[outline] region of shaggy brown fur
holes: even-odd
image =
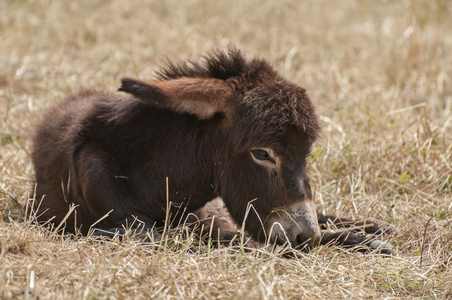
[[[63,220],[71,203],[77,205],[76,211],[66,221],[66,230],[72,232],[78,230],[86,235],[93,223],[109,213],[96,227],[105,229],[120,228],[139,219],[147,228],[164,225],[168,196],[172,204],[169,213],[174,223],[179,224],[189,213],[197,211],[202,215],[210,215],[201,209],[210,200],[221,197],[234,222],[242,225],[247,207],[251,200],[254,208],[247,218],[245,228],[256,241],[266,242],[263,230],[270,215],[276,210],[304,201],[312,201],[311,190],[305,169],[307,156],[320,131],[319,120],[304,89],[284,79],[263,59],[246,60],[238,50],[216,52],[203,58],[202,62],[188,62],[180,64],[169,64],[159,72],[156,81],[144,82],[133,79],[123,79],[119,90],[124,93],[109,94],[89,92],[78,94],[47,114],[34,139],[33,161],[36,173],[36,200],[33,208],[39,221],[51,220],[57,225]],[[165,178],[169,178],[169,195],[166,195]]]

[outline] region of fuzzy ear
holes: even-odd
[[[148,83],[133,79],[127,78],[123,78],[121,87],[117,90],[129,93],[140,99],[147,104],[172,110],[181,113],[188,113],[196,115],[201,119],[206,119],[211,117],[218,112],[225,112],[225,99],[233,92],[224,80],[205,78],[184,78],[171,80],[150,82]]]

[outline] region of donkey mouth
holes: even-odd
[[[310,199],[305,199],[294,204],[276,213],[271,220],[273,224],[278,224],[279,226],[274,227],[272,233],[272,237],[276,239],[280,243],[289,242],[293,247],[300,248],[307,246],[311,247],[317,244],[320,239],[320,228],[318,224],[317,216],[313,201]]]
[[[305,249],[303,248],[309,249],[319,244],[320,238],[320,230],[316,230],[315,228],[311,230],[305,230],[300,232],[297,226],[296,230],[288,228],[281,228],[280,224],[277,226],[273,228],[272,236],[272,240],[276,241],[279,245],[289,244],[296,249]]]
[[[318,237],[314,234],[314,235],[310,237],[306,237],[305,235],[301,234],[300,234],[296,237],[294,245],[292,245],[294,248],[299,249],[310,248],[314,247],[319,244],[320,238]]]

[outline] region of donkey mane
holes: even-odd
[[[239,49],[229,49],[228,51],[214,50],[195,61],[191,60],[180,62],[167,61],[160,70],[156,72],[155,80],[160,81],[171,80],[183,78],[210,78],[224,80],[237,92],[242,94],[253,89],[255,97],[241,102],[239,106],[243,107],[245,111],[255,113],[255,115],[248,115],[249,119],[257,123],[263,122],[262,127],[268,127],[269,132],[280,132],[285,136],[288,123],[292,124],[296,130],[300,130],[304,133],[308,143],[312,143],[318,138],[320,130],[320,123],[305,89],[287,81],[264,59],[258,57],[248,61]],[[255,87],[260,84],[260,88],[256,91]],[[265,120],[259,115],[266,116]],[[268,103],[263,105],[263,101]],[[274,117],[269,119],[269,115]]]
[[[274,77],[280,77],[279,75],[268,62],[262,59],[254,59],[250,61],[247,61],[239,49],[230,49],[227,51],[216,50],[202,56],[199,61],[190,60],[182,62],[175,63],[168,60],[164,65],[162,69],[156,73],[156,80],[167,80],[181,78],[212,78],[224,80],[227,80],[233,77],[238,77],[246,75],[258,74],[268,74]]]

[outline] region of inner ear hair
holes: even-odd
[[[128,78],[122,79],[122,86],[117,90],[129,93],[149,104],[172,110],[179,113],[187,113],[196,115],[201,119],[206,119],[211,117],[216,113],[226,111],[225,102],[226,98],[230,96],[232,91],[228,84],[224,80],[208,78],[185,78],[162,81],[156,81],[148,83]]]

